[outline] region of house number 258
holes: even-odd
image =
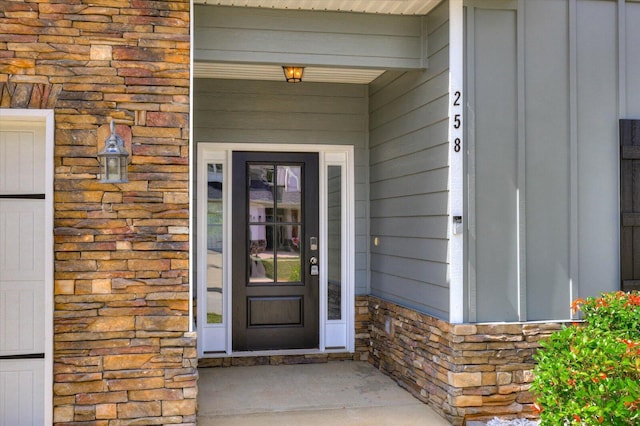
[[[460,109],[455,107],[461,107],[461,91],[455,91],[453,98],[453,105],[455,110]],[[454,114],[453,127],[457,130],[461,128],[461,114],[457,113],[459,114]],[[461,138],[457,136],[454,140],[454,150],[456,153],[461,151]]]

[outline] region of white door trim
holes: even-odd
[[[206,300],[207,293],[206,284],[207,264],[206,259],[207,247],[205,235],[207,231],[207,217],[199,212],[206,212],[207,186],[207,162],[221,162],[224,166],[223,194],[225,194],[223,220],[223,324],[210,326],[204,321],[198,321],[198,356],[203,357],[274,355],[309,353],[351,352],[355,350],[355,208],[354,153],[353,146],[330,145],[255,144],[243,143],[198,143],[197,187],[197,227],[198,231],[197,248],[197,292],[199,301]],[[315,152],[319,154],[320,245],[321,259],[327,259],[327,240],[327,211],[326,176],[327,167],[336,165],[343,167],[342,196],[343,207],[342,233],[344,237],[342,242],[343,262],[342,266],[343,296],[343,317],[339,320],[328,320],[326,299],[327,291],[327,270],[326,262],[320,266],[320,341],[318,350],[285,350],[275,351],[233,352],[231,342],[231,287],[229,271],[231,271],[231,228],[233,217],[230,200],[231,188],[231,156],[234,151],[281,152]],[[206,304],[199,302],[198,307],[198,318],[206,318]],[[207,339],[216,339],[217,345],[204,348]]]
[[[45,259],[44,269],[45,273],[44,308],[45,312],[44,319],[45,358],[44,363],[44,424],[52,424],[53,420],[53,311],[54,286],[53,247],[53,190],[54,172],[53,168],[54,140],[54,111],[47,109],[0,109],[0,127],[4,124],[19,122],[31,122],[44,123],[45,127],[45,229],[44,241]]]

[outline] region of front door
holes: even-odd
[[[287,153],[235,152],[233,156],[232,295],[232,345],[234,351],[245,351],[319,348],[319,245],[318,153]]]

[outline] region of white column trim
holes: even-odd
[[[449,9],[450,16],[449,75],[449,177],[450,186],[449,191],[449,213],[448,236],[450,242],[449,257],[450,280],[449,309],[449,322],[454,323],[462,323],[464,319],[465,302],[464,275],[464,250],[467,219],[464,215],[464,160],[467,153],[467,143],[464,130],[465,126],[464,115],[466,96],[464,92],[464,12],[462,0],[450,0]],[[456,226],[453,221],[456,216],[462,217],[462,225]]]
[[[189,229],[188,233],[189,239],[188,274],[190,284],[189,287],[189,332],[195,331],[195,319],[193,307],[194,297],[194,286],[192,282],[195,277],[196,272],[194,269],[193,256],[198,255],[194,251],[195,237],[194,226],[196,225],[193,220],[194,215],[193,196],[196,189],[195,180],[196,178],[195,143],[193,139],[194,131],[193,125],[194,109],[194,92],[193,94],[194,80],[193,72],[194,68],[194,46],[195,42],[194,35],[195,31],[194,14],[194,5],[193,0],[190,0],[190,41],[189,64],[189,85],[190,89],[189,106],[189,145],[188,149],[189,161],[189,182],[188,186],[189,202]]]
[[[570,188],[569,253],[570,300],[573,300],[579,296],[579,246],[578,235],[579,227],[578,172],[578,109],[577,86],[577,0],[569,0],[569,72],[569,151],[570,163],[569,170]],[[572,318],[574,315],[569,312]]]
[[[527,304],[526,253],[526,125],[525,102],[525,17],[525,0],[518,0],[518,6],[516,11],[517,19],[517,94],[517,174],[517,221],[516,219],[518,254],[517,258],[518,294],[518,321],[527,321]]]

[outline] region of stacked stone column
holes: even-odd
[[[189,332],[189,132],[189,1],[112,0],[51,2],[44,0],[0,1],[0,108],[47,108],[55,111],[54,189],[54,301],[54,338],[53,417],[56,424],[118,425],[123,424],[195,424],[197,363],[194,334]],[[128,184],[105,184],[98,182],[97,152],[103,148],[113,118],[131,156]]]

